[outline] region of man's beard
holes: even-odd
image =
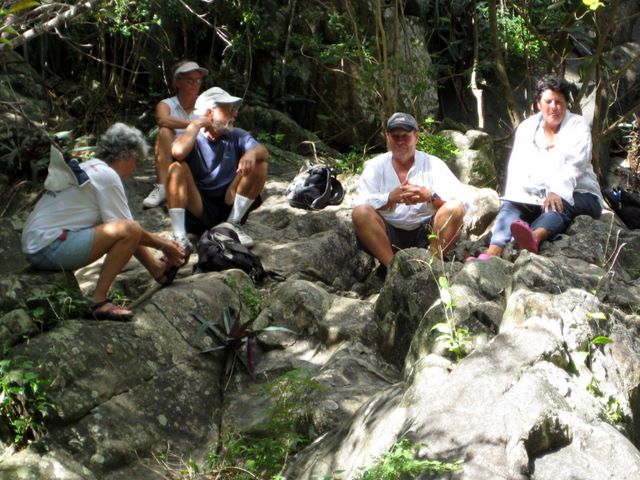
[[[218,135],[223,135],[228,133],[232,131],[234,127],[233,126],[233,122],[234,121],[230,120],[225,122],[217,121],[213,123],[213,127],[215,131]]]

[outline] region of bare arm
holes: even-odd
[[[250,174],[253,169],[257,163],[267,161],[268,159],[268,151],[262,144],[258,144],[253,148],[245,153],[239,160],[237,170],[238,175],[242,176]]]
[[[193,149],[196,141],[196,137],[202,128],[209,129],[214,128],[208,118],[203,116],[196,119],[189,123],[184,132],[177,138],[172,147],[172,156],[179,161],[183,161]]]
[[[180,265],[184,260],[184,252],[181,247],[176,241],[170,240],[153,233],[143,230],[140,245],[145,247],[149,247],[161,251],[173,265]]]
[[[189,121],[176,117],[170,116],[170,108],[167,104],[160,100],[156,106],[155,112],[157,125],[161,128],[169,128],[174,130],[179,129],[184,129],[189,125]]]

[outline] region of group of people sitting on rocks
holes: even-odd
[[[99,140],[94,159],[78,164],[87,181],[71,183],[59,191],[46,190],[29,217],[22,233],[23,250],[33,268],[49,270],[75,270],[105,256],[91,303],[93,315],[98,319],[128,321],[134,313],[108,299],[110,285],[134,255],[161,286],[170,285],[180,267],[186,264],[193,249],[187,234],[197,234],[221,224],[235,231],[243,244],[250,248],[254,240],[241,229],[250,211],[261,204],[260,195],[267,177],[268,150],[248,132],[233,126],[242,100],[215,86],[200,94],[201,83],[208,71],[190,60],[176,65],[173,78],[177,95],[159,102],[155,110],[159,130],[155,147],[157,184],[142,204],[149,209],[166,202],[173,232],[172,240],[146,231],[132,218],[122,182],[131,176],[138,160],[145,158],[149,148],[140,130],[117,122]],[[512,237],[518,248],[538,253],[540,243],[564,232],[576,216],[584,214],[599,218],[603,205],[598,182],[591,164],[591,134],[585,119],[568,111],[571,87],[562,77],[547,75],[538,82],[536,96],[538,112],[518,126],[509,165],[505,194],[486,251],[466,261],[485,261],[500,254]],[[374,256],[385,270],[399,248],[428,247],[432,254],[442,257],[456,244],[470,200],[468,190],[439,158],[416,149],[420,128],[412,115],[399,112],[387,119],[386,136],[389,151],[368,161],[360,177],[352,220],[360,247]],[[159,250],[164,254],[157,259],[148,248]]]

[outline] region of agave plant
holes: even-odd
[[[284,327],[271,325],[261,329],[254,330],[250,328],[256,318],[254,318],[242,323],[236,310],[227,306],[223,310],[220,322],[215,324],[196,313],[191,314],[201,325],[196,334],[195,343],[203,335],[207,333],[212,337],[217,344],[201,351],[201,353],[208,353],[218,351],[226,351],[225,366],[225,375],[230,376],[238,359],[244,365],[247,371],[251,376],[255,378],[256,363],[257,335],[263,332],[272,331],[280,331],[295,334],[293,330]],[[245,356],[241,355],[244,348]]]

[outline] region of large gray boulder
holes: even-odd
[[[404,382],[377,394],[346,424],[302,454],[289,470],[291,478],[307,479],[328,474],[338,466],[344,470],[343,478],[354,478],[403,436],[424,444],[421,456],[444,461],[463,461],[462,468],[455,478],[483,479],[504,478],[594,478],[584,472],[598,472],[598,478],[634,478],[640,474],[640,455],[636,447],[639,379],[639,347],[632,330],[638,303],[631,309],[609,306],[589,291],[595,276],[586,268],[577,269],[575,264],[587,261],[522,252],[514,264],[500,259],[465,264],[458,273],[452,273],[449,292],[454,304],[447,319],[441,294],[427,310],[416,302],[417,292],[427,292],[424,298],[436,298],[436,292],[428,293],[435,273],[423,254],[408,250],[398,257],[377,304],[397,305],[396,313],[386,312],[402,320],[394,323],[395,338],[412,338],[404,369]],[[475,351],[457,363],[442,342],[433,341],[433,325],[445,321],[474,333]],[[394,289],[394,302],[380,300],[403,273],[406,290]],[[620,280],[608,278],[612,289],[626,288],[635,296],[639,286],[623,285]],[[613,342],[603,347],[590,342],[597,337],[606,337]],[[597,239],[598,222],[592,220],[592,240]],[[373,437],[362,443],[364,428]]]
[[[459,180],[466,184],[481,188],[496,188],[499,183],[496,167],[498,158],[492,137],[484,132],[472,129],[464,132],[453,130],[444,130],[438,133],[453,141],[460,152],[453,161],[449,163]]]

